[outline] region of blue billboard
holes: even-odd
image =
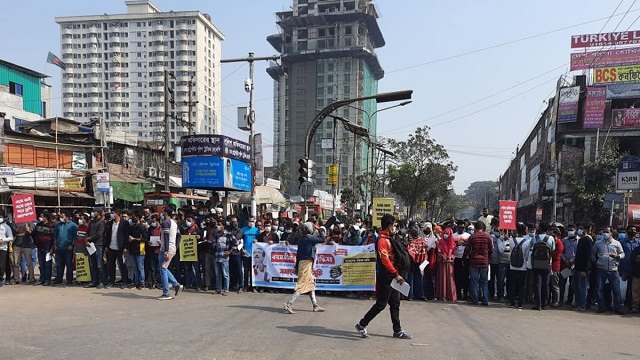
[[[182,158],[182,183],[183,187],[194,188],[211,188],[241,191],[251,191],[251,183],[252,173],[251,166],[244,162],[235,159],[213,156],[191,156]]]

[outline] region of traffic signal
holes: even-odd
[[[305,182],[313,182],[312,180],[313,170],[312,172],[313,165],[313,161],[312,161],[308,159],[300,159],[299,162],[299,173],[300,175],[298,179],[299,180],[299,184],[301,185]]]

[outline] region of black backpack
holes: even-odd
[[[524,255],[522,250],[522,246],[526,239],[522,239],[518,244],[515,237],[513,242],[516,242],[516,246],[514,248],[511,252],[510,257],[510,265],[516,268],[521,268],[524,264]]]
[[[532,265],[532,269],[539,270],[549,270],[551,267],[552,252],[550,247],[547,243],[548,236],[547,234],[543,240],[539,240],[533,244],[531,254]]]
[[[411,258],[407,250],[400,242],[400,240],[393,237],[389,238],[381,237],[381,239],[384,238],[388,239],[390,243],[393,250],[394,256],[394,266],[398,272],[402,277],[406,277],[410,269],[411,265]]]

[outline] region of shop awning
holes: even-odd
[[[18,194],[33,194],[34,196],[49,197],[58,197],[58,191],[54,190],[42,190],[20,189],[14,189],[11,193]],[[92,195],[85,193],[81,192],[63,191],[59,191],[60,197],[68,198],[91,199],[95,199]]]
[[[278,204],[282,205],[286,204],[286,200],[280,191],[274,188],[266,186],[255,186],[256,200],[257,204]],[[238,202],[242,204],[251,204],[251,193],[243,193],[240,197]]]

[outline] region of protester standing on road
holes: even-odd
[[[625,254],[621,244],[611,236],[611,228],[605,227],[602,232],[602,238],[595,243],[592,249],[592,259],[595,263],[598,281],[596,287],[598,298],[599,313],[605,312],[607,304],[605,300],[605,282],[609,282],[613,295],[614,309],[617,314],[624,315],[625,313],[620,290],[620,279],[618,270],[618,266],[621,259],[624,259]]]
[[[381,230],[379,232],[379,237],[376,243],[376,251],[378,255],[377,261],[376,294],[376,302],[364,316],[354,327],[362,337],[368,337],[367,325],[389,304],[391,317],[393,328],[393,337],[401,339],[413,339],[410,334],[402,330],[399,317],[400,309],[400,293],[391,287],[391,281],[395,281],[400,284],[404,283],[404,279],[402,275],[407,273],[409,269],[410,263],[409,255],[403,249],[401,244],[392,242],[397,241],[391,237],[391,232],[395,232],[395,219],[393,215],[385,214],[381,220]]]
[[[454,250],[456,246],[454,239],[453,232],[450,226],[446,225],[443,231],[442,238],[438,239],[437,246],[436,297],[437,300],[454,302],[457,300],[456,293],[456,285],[454,279]]]
[[[178,283],[174,276],[169,269],[169,265],[176,252],[176,248],[178,232],[178,225],[172,217],[174,211],[167,207],[164,211],[164,219],[162,223],[162,234],[161,248],[159,256],[159,261],[161,264],[161,272],[162,294],[157,300],[171,300],[172,298],[169,293],[169,284],[173,285],[175,292],[174,296],[178,296],[183,290],[184,286]]]
[[[40,276],[39,281],[40,285],[47,286],[51,285],[52,271],[52,264],[53,262],[50,256],[47,262],[47,255],[51,256],[55,228],[55,223],[51,220],[51,216],[47,212],[43,212],[40,217],[38,222],[35,227],[33,234],[34,241],[38,252],[38,262],[40,270]],[[0,269],[1,267],[1,259],[0,261]],[[2,256],[0,252],[0,259]],[[2,278],[0,275],[0,282]],[[2,246],[0,243],[0,249]]]
[[[470,238],[466,247],[464,257],[469,263],[470,282],[471,300],[473,305],[478,305],[479,297],[479,291],[482,291],[482,305],[488,306],[488,295],[489,297],[488,282],[489,256],[493,250],[493,242],[490,236],[485,231],[485,224],[481,221],[477,221],[474,225],[474,233]]]
[[[244,244],[242,253],[243,269],[243,282],[245,291],[252,290],[255,292],[255,290],[252,285],[252,255],[253,245],[260,231],[256,226],[256,221],[255,217],[249,217],[247,226],[246,226],[241,229],[243,234],[243,244]]]
[[[313,254],[314,245],[325,242],[325,240],[314,235],[314,225],[310,221],[302,225],[303,236],[298,239],[298,244],[296,260],[297,280],[296,286],[293,294],[291,298],[284,306],[285,313],[294,314],[292,305],[301,295],[308,294],[311,300],[313,308],[313,312],[325,312],[324,308],[319,306],[316,299],[315,288],[315,280],[312,271],[314,259]]]
[[[561,272],[567,268],[573,274],[566,277],[561,275],[560,280],[560,302],[568,306],[571,306],[573,301],[575,284],[573,271],[575,260],[575,255],[578,242],[578,238],[574,224],[567,227],[567,236],[562,240],[563,250],[561,257]],[[566,298],[565,297],[565,292],[567,293]],[[567,286],[569,290],[566,290]]]
[[[593,239],[591,233],[593,228],[593,224],[588,224],[578,233],[581,237],[577,244],[575,253],[574,272],[573,279],[576,283],[574,288],[576,300],[576,309],[579,311],[585,311],[588,295],[587,288],[589,281],[589,273],[593,270],[592,267],[591,255],[593,243]]]
[[[517,235],[509,240],[510,248],[512,249],[510,255],[510,262],[509,279],[508,283],[509,289],[508,293],[511,307],[522,309],[523,307],[525,296],[525,285],[527,270],[527,258],[525,254],[529,254],[529,239],[525,237],[527,228],[524,223],[519,222],[516,227]]]
[[[10,244],[14,239],[13,235],[13,231],[11,230],[10,226],[5,223],[5,213],[0,209],[0,286],[4,285],[4,279],[5,269],[7,268],[8,252],[8,248]],[[9,281],[7,273],[7,282]]]

